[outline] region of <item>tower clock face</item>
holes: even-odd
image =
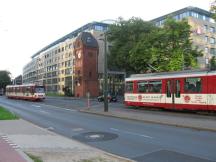
[[[79,53],[77,55],[80,60],[81,57],[81,52],[77,52]]]

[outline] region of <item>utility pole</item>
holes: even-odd
[[[108,83],[106,82],[108,82],[107,69],[107,35],[105,34],[107,34],[105,31],[104,36],[104,86],[103,90],[104,88],[103,94],[104,92],[104,112],[108,112],[108,93],[107,95],[108,91],[108,86],[107,88]]]

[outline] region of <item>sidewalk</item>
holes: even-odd
[[[12,143],[9,140],[8,142],[7,136],[3,135],[0,135],[0,162],[34,162],[28,157],[27,156],[27,155],[22,152],[16,144]]]
[[[200,130],[212,131],[216,131],[216,116],[209,116],[195,115],[183,113],[170,112],[154,111],[142,110],[136,109],[138,110],[127,108],[129,107],[121,108],[117,108],[119,107],[113,108],[109,108],[109,112],[104,112],[104,108],[103,107],[99,108],[94,108],[90,107],[85,109],[79,110],[82,112],[96,114],[100,115],[109,116],[126,119],[140,121],[158,124],[162,124],[167,125],[181,127],[190,128]]]
[[[131,160],[117,156],[100,150],[89,146],[74,140],[70,139],[49,131],[46,129],[41,128],[35,125],[21,119],[19,120],[12,120],[0,121],[0,134],[3,134],[5,139],[7,139],[15,146],[19,147],[20,152],[25,155],[22,151],[29,154],[40,157],[44,162],[81,162],[85,160],[91,162],[100,162],[102,158],[102,162],[133,162]],[[0,137],[0,162],[31,162],[26,160],[17,152],[16,148],[13,148],[3,140]]]

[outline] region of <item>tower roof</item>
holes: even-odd
[[[98,48],[98,43],[94,36],[90,33],[88,32],[83,32],[81,33],[80,33],[76,40],[77,41],[82,41],[83,44],[88,47]]]

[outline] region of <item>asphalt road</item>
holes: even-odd
[[[184,162],[205,162],[216,161],[216,132],[200,131],[190,129],[173,127],[164,125],[153,124],[121,119],[88,114],[79,112],[78,109],[81,109],[86,106],[86,102],[82,100],[64,100],[48,99],[44,102],[34,102],[18,100],[10,100],[0,96],[0,104],[19,115],[24,119],[36,124],[47,129],[90,145],[121,156],[129,158],[142,162],[163,162],[167,161]],[[104,103],[98,103],[94,101],[90,103],[95,107],[101,107]],[[118,103],[112,103],[110,107],[118,107]]]

